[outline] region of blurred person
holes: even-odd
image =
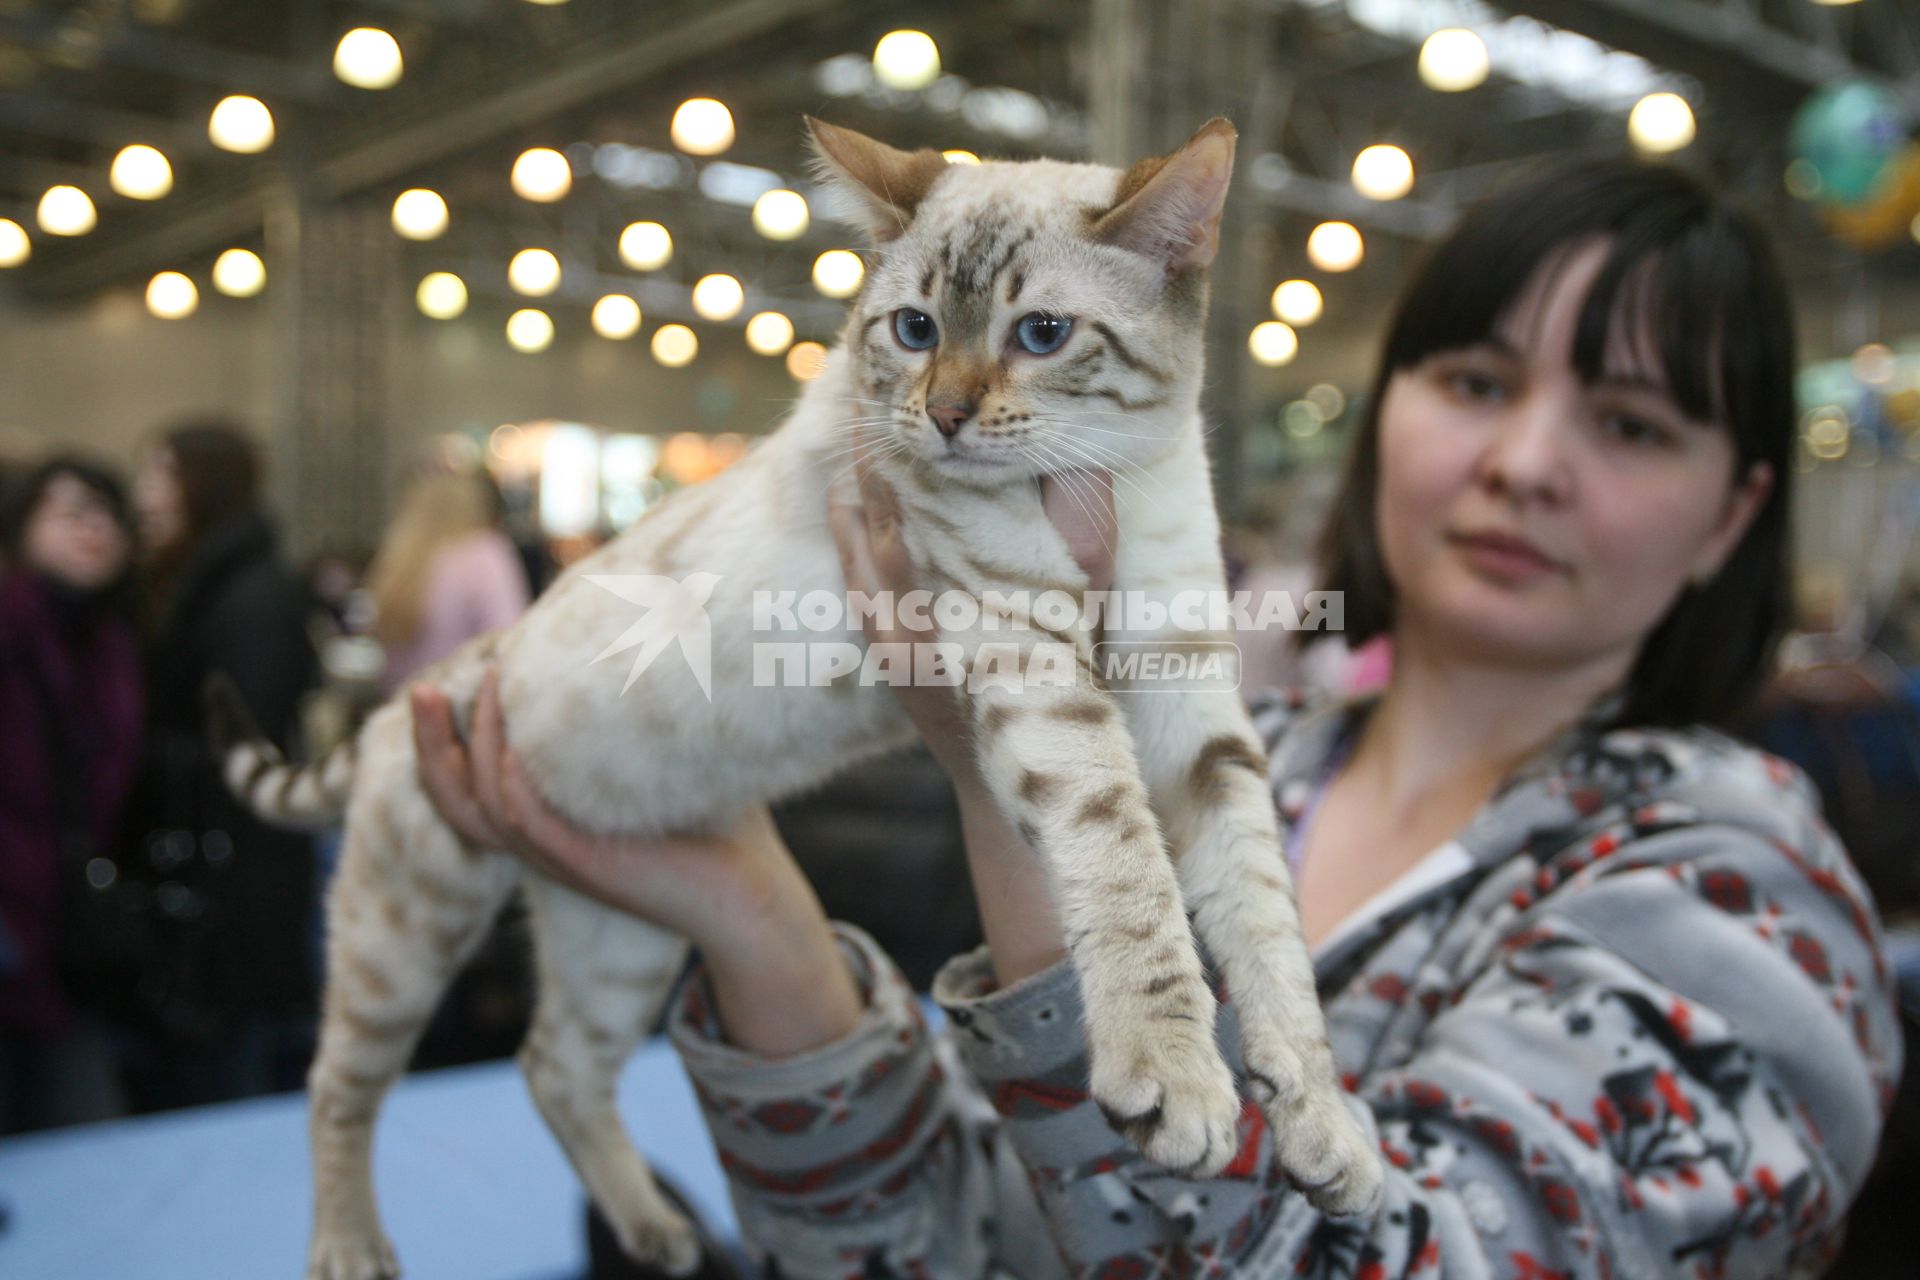
[[[408,485],[368,572],[367,587],[374,606],[374,633],[388,655],[382,691],[389,694],[473,637],[507,626],[524,612],[530,600],[527,577],[519,552],[501,526],[504,505],[498,488],[485,472],[435,468],[423,472]]]
[[[490,676],[463,743],[443,692],[416,684],[411,700],[423,779],[445,818],[479,847],[512,849],[547,876],[691,937],[702,959],[672,1007],[670,1033],[699,1092],[750,1246],[783,1276],[1200,1273],[1250,1277],[1765,1278],[1820,1275],[1836,1255],[1899,1080],[1903,1046],[1873,904],[1797,770],[1720,732],[1764,676],[1787,613],[1787,516],[1795,430],[1791,309],[1772,253],[1758,227],[1673,169],[1590,161],[1538,177],[1478,206],[1434,252],[1399,305],[1327,538],[1323,582],[1344,592],[1352,640],[1392,636],[1393,667],[1378,697],[1255,708],[1301,917],[1271,923],[1308,941],[1347,1101],[1388,1157],[1386,1202],[1349,1220],[1321,1214],[1275,1161],[1273,1134],[1250,1104],[1226,1175],[1204,1182],[1149,1165],[1090,1098],[1081,999],[1042,862],[992,796],[946,690],[895,688],[956,786],[987,946],[951,962],[934,985],[953,1032],[939,1050],[891,961],[862,933],[832,924],[762,813],[717,836],[654,841],[577,830],[545,804],[511,745]],[[871,477],[834,518],[849,590],[904,592],[920,585],[900,534],[901,502]],[[1112,522],[1054,490],[1047,510],[1097,589],[1110,582]],[[871,641],[931,640],[902,626]]]
[[[0,1134],[107,1118],[125,1110],[116,1037],[98,1009],[89,1008],[60,963],[77,948],[104,940],[87,934],[72,907],[91,864],[114,848],[138,761],[143,711],[137,640],[124,600],[133,548],[133,525],[124,487],[106,468],[76,455],[59,455],[30,470],[0,509],[0,612]]]
[[[139,1106],[162,1107],[209,1102],[297,1086],[311,1028],[315,983],[305,932],[315,901],[313,851],[308,837],[267,827],[232,799],[220,775],[203,716],[202,690],[212,673],[230,678],[256,722],[284,751],[297,737],[301,700],[317,683],[317,661],[308,633],[309,602],[299,581],[280,561],[275,531],[260,505],[260,459],[255,445],[230,422],[192,421],[165,432],[145,452],[135,486],[135,502],[145,546],[143,591],[148,639],[148,738],[136,808],[139,858],[168,874],[179,889],[164,920],[165,956],[144,983],[153,1024],[136,1079]]]

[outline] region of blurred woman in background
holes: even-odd
[[[123,605],[132,551],[132,522],[124,487],[110,472],[78,456],[59,456],[29,471],[0,514],[0,637],[0,1134],[106,1118],[124,1110],[114,1039],[107,1025],[77,1002],[62,980],[59,959],[78,941],[62,908],[94,861],[113,849],[138,759],[142,705],[136,637]]]
[[[383,690],[391,694],[423,669],[443,659],[467,640],[511,623],[525,610],[530,600],[526,573],[518,552],[501,528],[503,505],[498,488],[483,471],[434,469],[424,471],[408,486],[370,570],[368,584],[375,608],[375,634],[387,653]]]
[[[317,661],[308,633],[305,591],[280,559],[274,530],[259,505],[259,455],[249,439],[228,422],[206,421],[176,427],[148,448],[136,483],[135,500],[146,550],[149,693],[148,743],[139,802],[142,859],[177,886],[162,905],[168,946],[144,985],[154,1024],[152,1048],[137,1079],[141,1105],[160,1107],[206,1102],[298,1086],[315,985],[304,936],[314,897],[312,848],[308,837],[266,827],[230,798],[208,740],[201,702],[203,685],[215,671],[231,678],[258,725],[284,750],[295,735],[301,699],[317,683]]]

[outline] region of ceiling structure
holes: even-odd
[[[1343,350],[1320,376],[1348,379],[1416,255],[1469,203],[1523,164],[1572,150],[1624,152],[1627,114],[1641,93],[1664,87],[1689,98],[1700,134],[1678,161],[1735,189],[1774,229],[1801,293],[1847,294],[1920,278],[1920,246],[1863,259],[1832,240],[1782,185],[1788,120],[1809,89],[1841,76],[1868,76],[1920,107],[1920,5],[1873,0],[1838,9],[1794,0],[936,0],[909,6],[872,0],[285,0],[0,0],[0,213],[31,229],[38,195],[56,182],[82,187],[99,205],[99,229],[66,241],[34,232],[31,260],[0,275],[0,303],[55,308],[172,268],[203,276],[214,254],[236,244],[262,251],[281,293],[334,314],[309,322],[349,339],[385,291],[405,298],[427,270],[458,271],[480,305],[512,306],[504,267],[517,248],[544,243],[567,265],[554,307],[584,310],[609,289],[633,293],[650,320],[694,322],[688,289],[701,273],[726,270],[747,285],[746,316],[765,306],[790,314],[804,337],[829,338],[842,308],[808,283],[816,254],[853,245],[852,230],[816,202],[809,231],[785,245],[756,234],[749,210],[756,185],[780,184],[816,197],[801,145],[801,115],[815,113],[905,146],[933,145],[995,156],[1082,155],[1115,162],[1172,145],[1215,113],[1240,125],[1242,163],[1215,306],[1220,351],[1240,352],[1276,281],[1306,272],[1305,236],[1323,218],[1351,220],[1367,237],[1366,266],[1345,276],[1322,276],[1328,319],[1302,341]],[[1415,71],[1420,40],[1445,24],[1475,28],[1493,51],[1492,80],[1467,94],[1430,92]],[[948,74],[924,92],[880,88],[866,62],[878,36],[899,25],[932,32]],[[341,33],[363,24],[391,31],[406,56],[399,84],[374,92],[341,84],[329,67]],[[723,99],[739,128],[736,144],[714,160],[682,156],[667,136],[674,106],[693,95]],[[208,112],[232,92],[259,96],[275,115],[277,141],[262,155],[230,155],[208,140]],[[1360,148],[1385,140],[1411,153],[1419,180],[1405,199],[1375,203],[1354,192],[1347,169]],[[150,203],[116,197],[105,181],[114,152],[133,141],[160,147],[174,166],[173,194]],[[555,205],[518,199],[507,180],[514,157],[531,145],[565,151],[576,174],[572,194]],[[412,186],[439,191],[453,215],[446,236],[416,245],[381,229],[395,195]],[[616,250],[620,229],[637,218],[664,222],[677,238],[675,261],[648,276],[626,268]],[[355,366],[345,354],[289,392],[291,415],[364,394],[341,384]],[[1216,357],[1210,394],[1229,411],[1259,396],[1263,371]],[[302,335],[289,328],[288,361],[312,366]]]

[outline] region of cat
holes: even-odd
[[[620,537],[570,569],[522,619],[424,673],[465,717],[487,664],[496,664],[511,739],[550,804],[583,828],[636,833],[716,829],[747,807],[798,792],[914,735],[891,691],[853,679],[772,688],[752,682],[753,593],[845,592],[827,520],[828,487],[847,482],[856,438],[900,498],[903,536],[925,588],[987,598],[1059,588],[1078,600],[1089,582],[1040,506],[1038,476],[1094,466],[1116,474],[1115,590],[1223,589],[1224,576],[1198,406],[1208,285],[1236,144],[1232,126],[1215,119],[1177,150],[1126,169],[1042,160],[952,166],[935,150],[903,152],[849,130],[807,121],[821,173],[856,204],[871,236],[870,268],[837,346],[781,427],[728,471],[660,502]],[[974,664],[988,642],[1067,645],[1074,680],[964,689],[961,700],[987,782],[1045,861],[1084,1000],[1093,1098],[1150,1160],[1193,1177],[1214,1175],[1235,1153],[1240,1098],[1214,1038],[1216,1002],[1193,938],[1204,940],[1238,1008],[1249,1092],[1269,1116],[1280,1162],[1318,1208],[1344,1217],[1372,1211],[1382,1198],[1380,1158],[1340,1093],[1292,892],[1260,741],[1236,693],[1192,691],[1123,698],[1094,672],[1089,631],[987,631],[986,620],[942,632]],[[686,954],[684,941],[546,880],[503,852],[467,847],[437,815],[417,779],[407,702],[400,697],[374,713],[350,749],[306,768],[286,764],[255,738],[228,748],[227,779],[265,815],[313,822],[344,806],[346,850],[329,898],[328,979],[319,1049],[309,1079],[316,1207],[309,1280],[366,1280],[398,1274],[374,1201],[369,1154],[375,1114],[447,982],[516,888],[528,902],[540,992],[520,1061],[536,1102],[628,1255],[679,1272],[698,1261],[693,1230],[663,1199],[613,1110],[616,1073],[661,1009]],[[638,611],[613,588],[641,577],[704,595],[711,682],[669,644],[644,666],[605,660]],[[861,642],[854,617],[822,640]]]

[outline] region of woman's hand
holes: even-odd
[[[1034,851],[1002,813],[981,776],[957,697],[950,687],[893,686],[905,710],[955,784],[969,867],[987,943],[1000,984],[1009,984],[1057,963],[1065,954],[1064,941],[1047,876]],[[900,507],[893,491],[860,460],[858,495],[841,494],[830,504],[829,515],[849,591],[891,592],[896,600],[915,588],[913,567],[900,534]],[[1045,513],[1067,541],[1092,590],[1106,590],[1111,584],[1115,526],[1111,475],[1102,471],[1083,471],[1042,479]],[[933,641],[937,634],[913,630],[897,614],[893,630],[883,630],[868,620],[869,643]]]
[[[763,1053],[792,1053],[833,1039],[853,1028],[861,1002],[814,892],[777,834],[765,806],[754,807],[723,835],[640,838],[584,832],[546,804],[507,739],[499,701],[497,671],[487,670],[474,707],[468,745],[458,739],[445,693],[418,683],[410,691],[416,752],[423,786],[444,819],[473,846],[509,850],[550,880],[689,938],[704,955],[724,1031],[736,1046]]]

